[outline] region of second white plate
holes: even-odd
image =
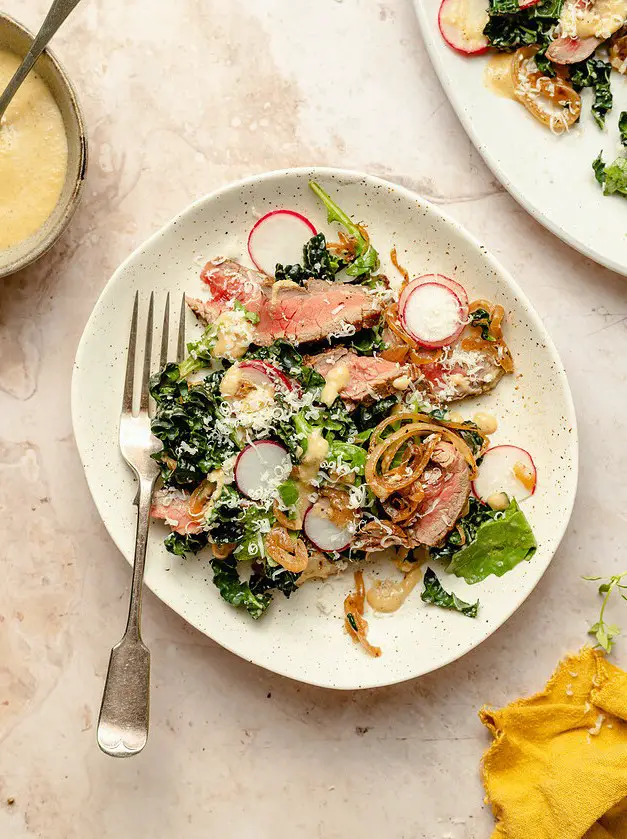
[[[484,85],[484,71],[490,54],[471,57],[462,56],[446,45],[439,31],[437,17],[441,0],[414,0],[423,36],[433,64],[446,93],[468,135],[500,182],[536,219],[560,238],[595,261],[623,274],[627,274],[627,200],[619,196],[604,196],[594,177],[591,164],[602,149],[607,163],[617,158],[619,147],[618,118],[621,111],[627,109],[627,82],[613,71],[611,82],[615,105],[607,116],[605,132],[597,127],[590,113],[592,91],[584,91],[582,116],[578,125],[565,135],[556,136],[538,122],[518,103],[494,94]]]

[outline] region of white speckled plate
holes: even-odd
[[[427,673],[463,655],[495,631],[527,597],[552,559],[571,514],[577,481],[577,436],[573,403],[562,364],[539,318],[516,284],[482,246],[452,220],[408,190],[374,177],[348,171],[315,168],[273,172],[237,183],[196,202],[135,251],[113,275],[97,303],[84,332],[76,357],[72,391],[73,426],[91,493],[110,535],[130,563],[133,555],[135,482],[117,450],[117,428],[128,330],[133,296],[138,288],[145,298],[154,288],[161,309],[166,292],[203,294],[198,274],[203,260],[221,254],[244,259],[247,233],[257,215],[277,207],[293,208],[310,217],[320,229],[326,230],[324,211],[306,185],[313,176],[355,217],[366,222],[373,241],[382,257],[384,271],[393,272],[387,256],[393,244],[412,275],[435,271],[457,277],[473,296],[486,296],[503,305],[508,313],[507,336],[517,364],[517,376],[505,377],[494,393],[480,399],[481,406],[495,413],[501,423],[493,441],[518,443],[533,453],[539,472],[538,491],[524,506],[540,546],[535,558],[500,579],[493,577],[474,587],[442,573],[445,585],[469,601],[480,597],[481,609],[476,620],[421,603],[419,586],[399,612],[385,618],[369,614],[371,640],[383,647],[383,657],[372,660],[343,632],[342,603],[353,582],[351,573],[324,583],[310,583],[288,600],[279,595],[266,616],[256,623],[221,600],[211,581],[212,571],[206,558],[182,560],[167,553],[162,544],[166,528],[152,525],[145,582],[163,601],[201,631],[245,659],[295,679],[327,687],[353,689],[390,684]],[[462,403],[461,413],[471,417],[477,403]],[[392,573],[388,567],[367,569],[367,576]]]
[[[490,56],[486,54],[468,58],[457,53],[445,43],[439,31],[437,18],[441,0],[414,0],[421,29],[432,62],[447,95],[468,135],[500,182],[536,219],[560,238],[595,261],[623,274],[627,274],[627,243],[625,237],[627,222],[627,204],[621,196],[604,197],[594,177],[591,165],[601,149],[607,162],[612,162],[619,154],[618,116],[627,106],[627,83],[618,73],[612,72],[613,109],[607,116],[605,131],[598,128],[591,115],[592,93],[584,90],[581,121],[567,134],[557,137],[541,125],[518,103],[494,94],[484,85],[484,71]]]

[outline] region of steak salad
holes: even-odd
[[[486,68],[486,84],[498,94],[516,100],[537,120],[557,135],[567,132],[578,123],[582,110],[582,91],[589,89],[592,95],[591,111],[598,128],[604,130],[607,116],[613,106],[612,79],[627,74],[627,0],[442,0],[438,18],[440,31],[447,44],[462,55],[473,56],[493,50],[494,55]],[[605,195],[627,195],[627,111],[621,111],[618,120],[620,155],[612,162],[604,162],[602,151],[592,163],[594,175]]]
[[[367,639],[366,606],[381,613],[399,608],[417,583],[423,582],[422,601],[472,617],[478,615],[479,603],[468,603],[446,590],[434,569],[439,568],[472,584],[508,571],[533,556],[537,544],[519,503],[535,492],[536,472],[530,453],[514,445],[490,446],[489,435],[496,430],[496,419],[484,411],[465,421],[451,406],[492,389],[515,368],[503,332],[504,310],[487,299],[472,300],[458,281],[435,273],[411,278],[390,253],[400,275],[390,279],[380,272],[379,257],[363,225],[354,223],[314,181],[310,186],[326,208],[328,222],[340,224],[336,241],[329,243],[308,219],[291,210],[275,210],[257,221],[248,239],[248,255],[253,267],[221,256],[208,261],[201,272],[204,294],[186,300],[205,330],[180,364],[168,363],[150,382],[157,409],[152,428],[164,447],[156,456],[161,468],[161,484],[153,497],[152,516],[167,525],[166,549],[181,557],[210,548],[214,582],[224,600],[258,620],[267,610],[276,592],[290,598],[303,584],[353,570],[356,586],[344,603],[344,628],[371,656],[381,654]],[[363,569],[376,557],[394,562],[397,577],[366,584]]]

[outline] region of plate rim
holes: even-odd
[[[490,170],[508,192],[531,216],[560,240],[594,262],[623,276],[627,276],[627,260],[622,264],[583,243],[545,215],[538,206],[526,198],[523,192],[516,187],[495,158],[491,154],[487,146],[483,145],[476,134],[469,114],[465,109],[445,68],[445,63],[441,58],[435,47],[431,21],[427,9],[421,4],[421,0],[412,0],[428,55],[436,75],[457,118],[483,160]]]
[[[87,343],[92,333],[97,311],[108,289],[122,271],[146,249],[175,227],[180,220],[199,206],[224,195],[261,182],[278,178],[323,175],[363,182],[371,186],[382,186],[403,194],[409,200],[416,201],[425,209],[447,224],[481,254],[483,258],[501,281],[505,280],[511,292],[518,295],[530,319],[541,331],[557,374],[564,384],[565,416],[571,429],[569,451],[573,462],[567,500],[567,512],[552,553],[545,566],[526,593],[512,601],[499,623],[489,628],[479,641],[466,648],[456,650],[444,660],[429,668],[389,679],[382,671],[381,677],[356,684],[333,684],[316,677],[308,678],[294,674],[273,660],[260,662],[207,633],[196,622],[180,612],[170,601],[144,582],[154,595],[176,614],[212,641],[242,659],[262,668],[301,683],[334,690],[359,690],[391,686],[432,673],[456,661],[477,648],[506,623],[530,596],[546,572],[558,549],[572,517],[579,482],[579,438],[576,411],[566,370],[553,340],[528,296],[504,266],[474,235],[445,211],[410,188],[373,174],[358,170],[312,165],[266,171],[230,182],[194,200],[138,245],[116,268],[103,287],[91,311],[78,344],[73,365],[71,385],[71,413],[73,433],[87,485],[95,507],[108,535],[124,559],[132,568],[133,560],[132,555],[128,557],[109,528],[102,513],[85,465],[84,451],[81,445],[80,423],[78,419],[78,376]]]

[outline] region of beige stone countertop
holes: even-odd
[[[0,771],[0,838],[5,839],[203,839],[222,836],[240,839],[381,839],[472,839],[489,836],[492,824],[479,779],[479,760],[490,739],[476,716],[484,701],[497,706],[541,687],[561,655],[583,643],[598,606],[594,585],[580,580],[581,574],[611,573],[625,566],[627,443],[626,423],[627,281],[587,260],[542,228],[496,183],[459,125],[428,62],[410,0],[85,0],[55,39],[54,48],[78,88],[89,130],[91,159],[84,199],[66,235],[40,263],[0,283]],[[480,648],[437,673],[391,688],[344,694],[303,686],[239,660],[194,630],[147,592],[144,609],[144,636],[153,653],[152,726],[148,748],[138,758],[119,762],[98,752],[94,728],[110,647],[122,633],[131,571],[103,528],[87,489],[72,435],[68,395],[75,349],[93,304],[115,267],[141,242],[193,199],[242,176],[276,168],[313,163],[365,170],[411,187],[448,211],[488,247],[523,286],[552,334],[567,368],[581,427],[580,487],[572,522],[552,565],[523,607]],[[36,29],[49,0],[5,0],[4,10]],[[613,616],[627,627],[627,604],[619,600]],[[616,661],[627,665],[627,638],[617,646]]]

